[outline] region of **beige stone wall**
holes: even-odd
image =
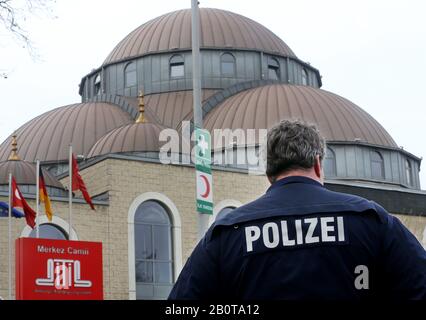
[[[110,272],[113,276],[110,283],[110,289],[107,297],[113,299],[128,299],[128,249],[127,222],[130,204],[140,195],[149,192],[155,192],[163,194],[171,200],[177,208],[182,222],[182,241],[183,261],[185,262],[195,246],[197,241],[197,216],[195,204],[195,174],[193,168],[178,166],[171,166],[133,161],[115,160],[109,159],[106,171],[110,174],[110,197],[109,218],[110,226],[109,240],[111,244],[109,254],[112,260],[118,259],[111,263]],[[226,199],[233,199],[244,203],[256,198],[265,191],[266,183],[263,177],[250,177],[243,174],[219,171],[215,171],[213,175],[214,183],[214,202],[218,202]],[[253,183],[254,178],[257,182]]]
[[[129,299],[128,233],[128,222],[129,208],[133,201],[140,195],[147,192],[155,192],[163,194],[173,202],[179,212],[182,223],[182,254],[184,263],[197,242],[197,215],[195,211],[195,174],[193,168],[181,166],[167,166],[159,164],[127,160],[107,159],[82,171],[82,176],[86,183],[89,193],[95,195],[109,191],[109,206],[96,206],[96,212],[91,211],[87,204],[73,204],[73,226],[77,233],[80,241],[99,241],[103,243],[104,286],[106,299]],[[213,171],[214,185],[214,202],[218,203],[223,200],[231,199],[245,203],[254,199],[263,194],[269,185],[265,177],[222,171]],[[0,295],[7,298],[7,219],[0,219]],[[422,241],[426,223],[426,217],[399,216],[404,224]],[[55,214],[68,221],[68,203],[55,201],[53,205]],[[15,220],[13,222],[13,238],[19,237],[25,226],[25,219]],[[34,201],[29,201],[30,205],[34,207]],[[8,201],[5,199],[0,197],[0,201]],[[62,182],[67,183],[67,177]]]
[[[396,216],[416,237],[422,245],[426,248],[426,217],[418,216],[399,215],[395,214],[394,216]]]

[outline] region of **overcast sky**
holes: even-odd
[[[299,58],[310,63],[320,71],[323,78],[323,88],[343,96],[361,107],[379,121],[392,136],[399,146],[419,157],[426,157],[425,126],[426,112],[426,1],[420,0],[344,0],[300,0],[296,1],[282,0],[249,1],[245,0],[200,0],[200,6],[219,8],[235,12],[255,20],[270,29],[288,44]],[[102,0],[58,0],[53,9],[56,18],[39,17],[28,20],[26,25],[41,57],[39,61],[32,60],[25,49],[13,42],[8,34],[0,29],[0,70],[9,72],[9,79],[0,79],[0,104],[2,113],[0,119],[0,142],[23,124],[44,112],[63,105],[79,102],[78,85],[82,77],[101,64],[118,42],[134,29],[145,22],[167,12],[190,7],[191,0],[122,0],[118,1]],[[426,164],[422,163],[421,173],[422,188],[426,189]]]

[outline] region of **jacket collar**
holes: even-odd
[[[301,183],[313,185],[323,187],[323,185],[317,181],[307,177],[301,176],[291,176],[279,180],[275,182],[268,188],[267,192],[269,192],[280,187],[282,187],[289,184],[296,183]]]

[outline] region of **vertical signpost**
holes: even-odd
[[[207,130],[196,128],[195,133],[196,144],[195,149],[195,156],[197,199],[196,198],[197,211],[202,214],[213,214],[213,189],[211,169],[211,138],[210,134]]]
[[[192,64],[193,68],[192,72],[193,78],[193,104],[194,128],[210,142],[210,134],[206,131],[202,130],[203,124],[203,116],[201,104],[201,68],[200,45],[200,17],[199,13],[198,0],[191,0],[191,10],[192,40]],[[205,214],[212,214],[211,168],[210,162],[208,163],[202,159],[205,156],[200,156],[197,151],[197,157],[200,157],[199,161],[200,161],[198,168],[196,169],[197,189],[197,201],[198,221],[198,239],[201,239],[204,235],[208,227],[208,216]],[[209,151],[202,155],[211,155],[209,142]]]

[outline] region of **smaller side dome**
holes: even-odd
[[[68,157],[68,148],[71,143],[75,154],[82,155],[86,155],[95,142],[105,134],[111,130],[132,122],[131,115],[116,105],[111,103],[101,102],[87,102],[62,107],[49,111],[31,120],[15,131],[20,141],[19,144],[18,153],[22,160],[33,162],[37,160],[44,162],[52,161],[50,162],[67,161]],[[9,146],[13,137],[8,137],[0,146],[0,161],[6,161],[9,156]]]
[[[163,128],[157,124],[149,123],[136,123],[120,127],[111,131],[99,139],[91,149],[88,154],[88,158],[114,153],[139,152],[159,152],[161,145],[159,139],[160,133]]]
[[[331,92],[306,86],[281,84],[271,84],[243,91],[228,98],[212,109],[205,118],[205,126],[211,133],[215,129],[229,129],[233,130],[240,129],[268,129],[283,119],[300,119],[317,125],[321,133],[328,142],[334,141],[354,143],[358,141],[362,141],[374,145],[395,148],[399,147],[390,135],[372,116],[358,106],[346,99]]]
[[[9,172],[14,177],[18,185],[36,185],[36,171],[37,169],[35,164],[29,162],[18,160],[20,161],[6,161],[0,163],[0,185],[9,185]],[[64,189],[63,185],[51,174],[43,168],[43,175],[45,180],[46,186],[60,189]]]
[[[4,162],[0,162],[0,186],[4,186],[9,184],[9,174],[12,174],[16,181],[18,185],[37,185],[37,168],[36,164],[21,160],[18,154],[18,145],[15,133],[12,136],[11,151],[8,160]],[[52,175],[48,172],[42,169],[43,174],[46,186],[55,188],[63,190],[63,185]]]

